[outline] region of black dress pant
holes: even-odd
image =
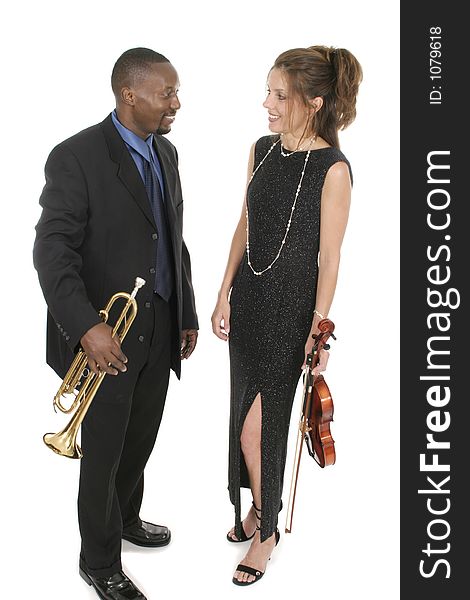
[[[106,577],[121,569],[121,544],[123,528],[140,522],[139,512],[143,496],[144,468],[153,448],[163,413],[169,378],[172,338],[175,334],[174,316],[170,305],[154,293],[153,305],[154,319],[146,349],[137,359],[128,354],[128,371],[115,376],[107,375],[89,409],[81,428],[81,445],[83,452],[81,463],[78,503],[79,524],[82,541],[80,557],[80,564],[92,575]],[[126,354],[125,341],[123,349]]]

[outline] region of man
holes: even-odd
[[[139,515],[143,492],[143,471],[155,442],[164,406],[171,366],[179,379],[181,358],[188,358],[196,346],[198,325],[191,279],[190,258],[182,237],[183,203],[175,147],[162,136],[169,132],[180,104],[178,97],[179,78],[172,64],[162,55],[145,48],[128,49],[117,61],[112,72],[112,85],[117,107],[104,121],[77,134],[53,148],[45,166],[46,183],[40,199],[42,208],[34,249],[34,262],[48,307],[47,363],[63,378],[79,345],[85,351],[91,371],[108,373],[89,409],[81,428],[81,445],[84,455],[81,462],[78,510],[81,537],[80,574],[101,598],[119,600],[145,597],[121,570],[121,538],[141,546],[162,546],[170,542],[170,531],[166,527],[144,522]],[[115,292],[132,290],[137,275],[148,281],[137,295],[139,311],[121,347],[118,339],[111,338],[113,318],[104,324],[98,314]]]

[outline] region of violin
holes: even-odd
[[[336,459],[334,441],[330,429],[330,423],[333,419],[334,407],[331,393],[323,375],[319,374],[315,379],[313,385],[313,396],[310,400],[310,407],[305,406],[306,416],[308,424],[304,437],[310,456],[323,468],[334,464]],[[323,319],[319,324],[320,333],[314,336],[315,340],[311,355],[311,362],[310,373],[319,361],[319,354],[321,349],[329,350],[328,337],[336,339],[333,333],[335,326],[329,319]]]
[[[285,532],[290,533],[292,529],[293,515],[302,448],[304,439],[309,453],[322,468],[334,464],[336,457],[334,443],[330,430],[330,423],[333,419],[334,410],[332,397],[323,375],[313,376],[313,370],[320,360],[320,350],[329,350],[328,337],[336,338],[333,333],[335,327],[333,322],[328,319],[323,319],[318,323],[319,334],[313,335],[314,343],[311,351],[306,358],[306,369],[304,375],[302,404],[291,485],[286,521]]]

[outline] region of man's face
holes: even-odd
[[[151,66],[148,75],[131,88],[134,100],[134,110],[132,111],[133,129],[135,133],[144,139],[150,134],[156,133],[161,134],[169,133],[177,111],[181,106],[177,95],[179,87],[178,73],[170,63],[158,63]]]

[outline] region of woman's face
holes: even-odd
[[[288,83],[283,73],[280,69],[272,68],[268,76],[267,85],[267,96],[263,104],[268,111],[269,130],[275,133],[289,133],[299,138],[303,135],[307,121],[309,112],[299,98],[290,94]]]

